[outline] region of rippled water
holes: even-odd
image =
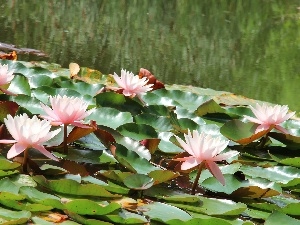
[[[70,62],[76,62],[83,66],[95,68],[105,73],[119,72],[123,68],[137,73],[140,67],[146,68],[153,72],[159,79],[168,84],[177,83],[227,91],[253,98],[281,104],[288,104],[291,109],[300,111],[300,103],[298,99],[298,91],[300,83],[300,25],[299,0],[225,0],[221,1],[213,0],[153,0],[149,1],[129,0],[71,0],[59,1],[50,0],[46,1],[34,0],[0,0],[0,42],[13,44],[20,48],[24,47],[38,49],[46,53],[49,57],[40,57],[33,55],[19,55],[19,60],[45,60],[61,64],[66,68]]]

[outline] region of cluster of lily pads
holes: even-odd
[[[300,160],[300,123],[294,112],[288,112],[288,107],[264,103],[230,93],[190,86],[172,85],[157,86],[149,79],[122,70],[120,75],[105,75],[98,71],[87,68],[79,68],[75,73],[58,65],[41,62],[24,62],[0,60],[2,72],[9,75],[1,84],[0,120],[2,124],[0,131],[1,152],[0,165],[0,220],[2,224],[23,224],[27,222],[34,224],[153,224],[233,224],[299,224]]]

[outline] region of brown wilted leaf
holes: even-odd
[[[61,214],[57,213],[50,213],[48,214],[44,213],[42,219],[43,219],[50,222],[57,223],[62,222],[68,219],[68,216],[66,215]]]
[[[0,59],[13,60],[17,60],[17,53],[14,51],[13,51],[9,53],[0,53]]]
[[[146,139],[139,142],[146,147],[150,152],[152,155],[158,148],[158,146],[160,142],[160,139],[156,138],[152,138],[154,139]]]
[[[145,77],[149,80],[147,84],[153,84],[152,89],[153,87],[153,90],[164,88],[165,88],[164,84],[160,81],[156,79],[156,78],[151,72],[146,69],[142,68],[140,68],[139,74],[139,78],[141,78]]]
[[[62,166],[65,170],[69,171],[70,174],[74,174],[76,175],[78,174],[82,176],[82,177],[90,175],[89,174],[89,173],[86,169],[84,165],[81,165],[73,161],[69,161],[68,160],[64,161],[64,162]]]
[[[74,127],[74,128],[70,133],[67,138],[67,143],[71,143],[97,130],[97,125],[95,121],[91,121],[90,125],[90,128],[86,128]]]
[[[80,66],[76,63],[70,63],[69,66],[70,74],[70,78],[73,79],[76,75],[77,77],[79,70],[80,72]]]
[[[104,145],[104,146],[108,148],[112,145],[111,144],[115,143],[115,140],[113,136],[109,132],[99,128],[98,129],[94,131],[94,133],[97,137]]]

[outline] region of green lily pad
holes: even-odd
[[[255,134],[255,131],[258,125],[253,123],[244,123],[239,120],[235,119],[225,123],[220,129],[220,132],[226,137],[231,140],[243,145],[246,144],[250,143],[260,138],[265,135],[268,131],[262,131],[258,133]]]
[[[9,91],[15,94],[22,94],[30,96],[31,92],[30,86],[26,77],[21,75],[15,75],[14,79],[11,82],[9,86],[8,91]]]
[[[50,77],[46,75],[37,74],[32,76],[31,76],[28,81],[30,86],[30,88],[37,88],[43,86],[51,86],[53,81],[54,80]]]
[[[75,195],[84,196],[93,196],[111,198],[119,197],[119,195],[112,194],[99,185],[93,184],[81,184],[74,180],[67,179],[53,180],[46,180],[41,176],[35,176],[34,179],[39,183],[55,192],[63,194]]]
[[[159,168],[154,166],[146,159],[139,156],[136,152],[129,150],[125,147],[123,145],[117,144],[116,147],[116,154],[115,156],[118,161],[128,169],[133,172],[136,172],[140,174],[147,174],[152,171],[160,169]]]
[[[154,128],[148,125],[144,124],[127,123],[118,127],[116,130],[121,134],[124,136],[132,138],[135,140],[139,141],[144,139],[153,138],[157,138],[157,133]]]
[[[183,204],[173,203],[169,203],[183,209],[191,211],[203,213],[209,215],[227,215],[229,216],[238,215],[242,213],[247,209],[247,205],[243,203],[237,203],[227,199],[222,199],[208,198],[200,196],[198,196],[198,197],[200,201],[196,203],[190,203],[189,205]]]
[[[115,129],[120,126],[124,124],[133,122],[133,119],[130,113],[128,112],[122,112],[117,110],[117,109],[106,107],[102,107],[94,110],[91,115],[87,117],[87,119],[94,120],[98,125],[102,125]]]
[[[78,81],[80,82],[76,82],[68,80],[69,81],[63,81],[58,84],[63,88],[65,88],[77,91],[78,92],[82,95],[87,95],[94,96],[99,92],[102,87],[105,87],[101,84],[91,84],[84,82]]]
[[[164,132],[169,131],[173,129],[173,127],[169,118],[163,116],[159,116],[151,114],[149,114],[143,113],[145,114],[140,114],[134,117],[135,120],[137,124],[146,124],[152,127],[156,130],[160,132]]]
[[[42,204],[30,203],[23,203],[19,201],[12,200],[6,199],[0,199],[0,203],[4,206],[13,209],[20,210],[24,210],[32,212],[48,211],[53,209],[53,207],[51,206],[47,206]]]
[[[153,187],[154,182],[153,178],[150,177],[146,175],[142,174],[133,174],[131,175],[126,177],[123,181],[126,186],[131,189],[138,190],[144,190],[150,188],[152,185]]]
[[[133,115],[135,115],[141,113],[143,109],[142,105],[130,98],[123,96],[125,95],[115,93],[113,92],[104,92],[106,93],[102,93],[95,96],[96,100],[96,104],[99,106],[111,108],[114,108],[122,112],[129,112]]]
[[[118,214],[114,214],[106,215],[102,216],[104,219],[112,222],[115,224],[131,224],[135,225],[140,224],[144,224],[148,222],[148,221],[144,216],[136,214],[137,213],[132,213],[126,210],[122,210],[117,213]]]
[[[151,171],[148,175],[149,177],[153,178],[155,182],[153,183],[156,184],[161,183],[172,180],[173,179],[179,176],[180,174],[178,172],[174,172],[169,170],[153,170],[155,171]]]
[[[90,200],[84,199],[78,199],[69,202],[65,204],[66,209],[75,213],[82,215],[105,215],[111,213],[116,210],[121,208],[120,204],[116,203],[113,203],[102,205]]]
[[[299,136],[295,136],[288,134],[279,133],[275,132],[271,132],[270,131],[269,136],[281,142],[286,145],[287,145],[288,148],[293,149],[299,149],[300,147],[300,138]]]
[[[43,109],[42,108],[40,104],[40,101],[37,99],[36,98],[25,95],[20,94],[12,98],[12,100],[27,110],[32,114],[45,114]]]
[[[7,220],[11,222],[5,224],[22,224],[26,223],[29,218],[31,217],[31,213],[28,211],[23,211],[25,210],[20,211],[16,211],[5,209],[1,207],[0,208],[0,218],[6,219]],[[6,223],[1,223],[4,224]]]
[[[143,96],[142,97],[145,102],[150,105],[156,105],[175,106],[179,106],[189,110],[190,111],[194,111],[201,105],[205,102],[212,98],[209,96],[198,95],[191,92],[186,92],[178,90],[173,90],[159,89],[154,91]]]
[[[267,218],[264,224],[267,225],[280,225],[285,224],[292,225],[296,225],[300,224],[300,220],[298,220],[287,215],[283,213],[275,211]]]
[[[143,210],[145,215],[149,216],[151,219],[163,222],[165,222],[169,221],[173,219],[178,219],[182,221],[186,221],[192,219],[192,217],[185,211],[177,207],[172,205],[159,202],[155,202],[148,204],[141,207]]]

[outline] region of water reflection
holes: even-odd
[[[254,98],[281,104],[288,104],[292,110],[300,111],[300,103],[297,99],[300,67],[299,10],[300,0],[245,0],[241,1],[235,0],[220,1],[212,0],[154,0],[148,1],[130,0],[73,0],[57,1],[21,0],[15,1],[0,0],[0,21],[1,27],[0,42],[11,43],[21,47],[35,48],[47,53],[50,57],[41,59],[56,62],[66,67],[71,62],[76,62],[80,65],[98,69],[104,73],[118,72],[123,68],[137,72],[140,67],[148,68],[161,80],[167,83],[190,84],[198,86],[228,91]],[[20,58],[24,60],[37,59],[29,55]]]

